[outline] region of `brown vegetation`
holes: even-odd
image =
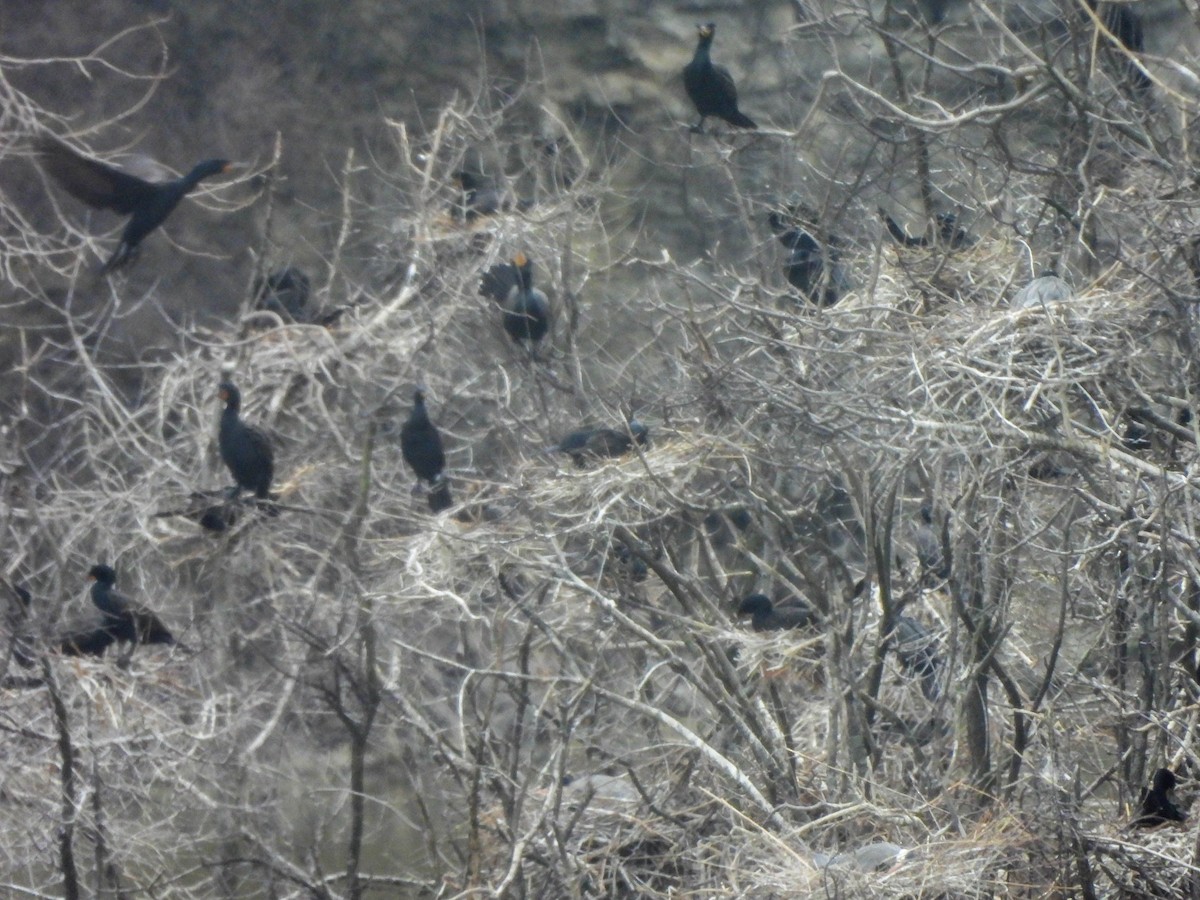
[[[670,117],[637,108],[620,127],[596,127],[555,76],[532,65],[518,89],[486,71],[477,89],[377,115],[371,141],[320,142],[325,172],[292,170],[297,137],[281,135],[194,217],[186,200],[125,270],[98,277],[116,223],[66,205],[33,164],[35,137],[49,129],[107,157],[122,122],[173,132],[138,116],[144,97],[179,89],[170,65],[128,62],[187,56],[216,23],[198,15],[127,32],[64,63],[0,56],[4,374],[0,375],[0,576],[32,590],[28,616],[10,593],[0,700],[0,884],[15,896],[179,897],[1194,896],[1194,839],[1187,827],[1125,828],[1155,770],[1178,771],[1180,806],[1194,794],[1200,690],[1200,543],[1192,481],[1197,441],[1194,75],[1158,34],[1138,55],[1112,45],[1086,6],[973,5],[907,4],[806,4],[810,17],[773,35],[771,60],[801,59],[812,80],[756,92],[753,52],[723,20],[720,47],[760,131],[689,134],[681,84],[611,58],[632,92],[674,91]],[[119,569],[122,590],[154,609],[192,652],[140,646],[129,660],[65,658],[52,649],[90,610],[83,576],[97,559]],[[225,375],[274,447],[273,498],[230,500],[215,438]],[[536,351],[504,333],[504,310],[478,290],[482,272],[521,253],[535,261],[554,316]],[[454,505],[435,516],[401,455],[399,433],[420,385],[441,433]],[[799,298],[781,271],[798,244],[777,241],[768,215],[786,209],[848,273],[831,307]],[[175,137],[170,160],[190,166],[199,140],[257,128],[243,100],[230,102],[229,131],[208,129],[229,84],[209,70],[204,111]],[[635,417],[651,429],[622,456],[572,459],[546,451],[581,423],[625,430]],[[735,615],[743,596],[806,597],[814,625],[760,634]],[[327,37],[331,64],[349,54],[346,15],[387,37],[370,4],[296,4]],[[118,87],[73,108],[26,72],[75,65]],[[1009,301],[1033,275],[1052,267],[1074,285],[1074,298],[1016,308]],[[304,269],[311,318],[261,301],[286,265]],[[511,201],[493,215],[464,215],[461,172],[481,174]],[[657,35],[688,59],[691,19],[659,20]],[[589,18],[572,46],[555,18],[547,59],[597,41]],[[430,80],[457,57],[427,36]],[[231,54],[230,78],[265,72],[262,60]],[[971,239],[940,239],[938,215],[952,212]],[[483,22],[479,34],[515,43],[513,23]],[[297,182],[323,201],[295,215]],[[320,88],[319,72],[305,68],[294,82]],[[901,241],[886,232],[878,208],[897,220]],[[751,6],[768,23],[783,13],[767,3]],[[223,531],[194,521],[211,509]]]

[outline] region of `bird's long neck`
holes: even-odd
[[[237,425],[239,418],[239,410],[237,406],[230,404],[225,407],[221,414],[220,427],[222,431],[229,429]]]
[[[197,165],[187,174],[175,182],[178,196],[182,197],[193,190],[201,181],[222,170],[215,168],[213,163],[205,162]]]
[[[518,285],[523,293],[528,293],[532,288],[532,268],[531,264],[527,263],[525,265],[518,267],[517,271],[518,277]]]
[[[700,38],[698,42],[694,56],[693,61],[699,63],[706,63],[710,62],[710,51],[712,40],[712,36],[705,38]]]

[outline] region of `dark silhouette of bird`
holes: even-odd
[[[1142,54],[1145,49],[1144,31],[1141,13],[1135,9],[1135,4],[1123,3],[1104,3],[1098,14],[1102,23],[1111,36],[1111,40],[1130,54]],[[1135,60],[1121,52],[1120,63],[1135,94],[1143,95],[1151,89],[1152,81]],[[1087,5],[1095,12],[1099,5],[1095,0],[1088,0]]]
[[[935,639],[921,623],[911,617],[902,615],[897,618],[888,638],[889,644],[895,651],[903,669],[910,674],[921,677],[922,692],[928,700],[936,700],[940,694],[940,688],[938,682],[938,671],[942,663],[935,651]]]
[[[218,441],[221,458],[235,479],[234,496],[241,489],[252,491],[259,500],[269,500],[271,484],[274,472],[274,455],[269,438],[262,430],[247,424],[240,418],[241,396],[237,387],[231,381],[222,381],[219,386],[219,396],[226,403],[220,419]]]
[[[494,178],[483,173],[464,169],[456,172],[452,176],[459,186],[460,194],[455,203],[452,210],[455,217],[469,224],[478,218],[511,209],[511,201],[507,194]]]
[[[957,215],[953,213],[939,213],[935,215],[934,220],[936,227],[933,238],[923,235],[913,238],[882,208],[877,209],[883,219],[889,235],[901,246],[916,247],[944,246],[950,249],[959,249],[972,246],[977,240],[968,231],[957,224]]]
[[[304,322],[310,318],[307,309],[311,286],[309,277],[300,269],[289,266],[258,277],[255,281],[254,292],[256,309],[276,313],[286,321]]]
[[[1139,808],[1139,815],[1130,823],[1134,827],[1154,827],[1170,822],[1185,822],[1187,817],[1168,796],[1177,784],[1177,776],[1167,768],[1159,768],[1153,775],[1151,787],[1143,790]]]
[[[713,64],[710,57],[710,51],[715,31],[715,23],[698,26],[698,42],[693,58],[683,70],[683,79],[686,91],[700,116],[700,121],[691,130],[701,132],[705,119],[711,116],[719,118],[734,126],[752,129],[757,128],[756,123],[738,110],[737,91],[733,78],[726,68]]]
[[[419,479],[426,481],[432,487],[427,499],[432,514],[437,514],[453,505],[451,489],[444,472],[445,456],[441,434],[429,418],[423,389],[418,388],[414,393],[413,407],[408,418],[402,426],[400,432],[401,451],[405,461]]]
[[[36,147],[44,170],[75,198],[95,208],[110,210],[130,217],[125,227],[118,247],[102,267],[101,274],[110,272],[128,262],[142,240],[165,221],[182,199],[204,179],[229,170],[232,164],[225,159],[212,159],[201,162],[181,178],[157,183],[145,180],[108,164],[81,154],[59,139],[47,134],[37,138]]]
[[[934,526],[932,505],[923,503],[918,512],[919,521],[914,535],[918,560],[922,568],[922,575],[932,575],[939,579],[944,579],[950,576],[950,565],[946,562],[943,552],[941,536]]]
[[[1017,292],[1010,305],[1014,308],[1034,308],[1057,302],[1068,301],[1074,297],[1074,292],[1070,285],[1052,270],[1040,274]]]
[[[647,444],[649,431],[647,426],[635,420],[630,420],[628,430],[620,430],[604,427],[585,427],[569,433],[556,444],[549,448],[547,452],[561,452],[570,455],[576,466],[583,467],[591,460],[601,458],[614,458],[626,454],[632,447],[634,442],[643,446]]]
[[[63,655],[76,657],[89,656],[102,657],[108,648],[116,643],[118,639],[116,631],[112,626],[105,624],[89,630],[85,630],[65,635],[58,640],[57,645],[58,652]]]
[[[1152,450],[1153,445],[1151,429],[1140,422],[1130,421],[1127,425],[1122,438],[1122,444],[1126,450],[1132,453]]]
[[[649,566],[645,560],[631,549],[627,544],[620,543],[613,546],[611,555],[618,573],[632,582],[640,583],[645,581],[649,574]]]
[[[779,602],[773,602],[766,594],[756,593],[745,597],[738,606],[738,617],[750,616],[752,629],[759,632],[776,631],[804,628],[816,621],[808,604],[798,597],[791,597]]]
[[[111,633],[116,641],[127,642],[134,645],[145,644],[159,644],[174,645],[178,642],[154,612],[131,602],[128,598],[114,590],[118,574],[112,567],[98,563],[89,570],[88,577],[94,582],[91,589],[91,600],[104,616],[103,626]]]
[[[495,300],[504,310],[503,323],[505,330],[514,341],[536,344],[548,333],[550,322],[550,306],[545,293],[533,287],[532,278],[532,263],[524,252],[517,252],[511,264],[498,264],[488,269],[481,278],[480,293]]]
[[[833,240],[824,248],[809,232],[795,224],[789,223],[790,214],[773,211],[768,216],[768,223],[782,245],[789,250],[789,256],[784,265],[784,273],[788,281],[810,302],[820,307],[831,307],[837,303],[842,293],[849,289],[850,285]]]

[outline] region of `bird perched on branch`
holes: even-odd
[[[240,417],[241,395],[237,387],[231,381],[222,381],[219,386],[219,397],[226,404],[220,418],[218,441],[221,458],[235,479],[234,497],[242,489],[252,491],[259,500],[269,500],[274,468],[274,455],[270,440],[265,432],[244,422]]]
[[[288,266],[257,277],[254,284],[255,309],[277,313],[286,321],[304,322],[309,318],[306,313],[311,287],[310,279],[303,271],[296,267]]]
[[[545,452],[561,452],[569,454],[577,467],[584,467],[589,460],[600,458],[614,458],[626,454],[632,447],[634,442],[644,446],[648,441],[648,426],[635,420],[631,420],[627,430],[620,430],[604,427],[587,427],[571,432]]]
[[[919,508],[919,520],[914,537],[918,560],[922,568],[922,576],[932,576],[938,579],[944,579],[949,577],[951,569],[944,556],[941,536],[934,526],[933,509],[930,504],[926,503]]]
[[[757,128],[756,123],[738,109],[737,90],[732,76],[726,68],[711,63],[710,51],[715,31],[715,23],[698,26],[698,42],[693,58],[683,70],[683,79],[686,92],[700,115],[700,121],[692,128],[693,133],[702,131],[704,120],[710,116],[719,118],[734,126],[751,129]]]
[[[417,477],[429,483],[432,489],[428,498],[430,509],[435,514],[451,506],[453,502],[449,483],[444,473],[445,456],[441,434],[429,417],[425,402],[425,394],[423,389],[418,388],[414,393],[413,407],[408,418],[402,426],[400,432],[401,451],[405,461]]]
[[[536,344],[542,340],[548,332],[550,323],[550,309],[548,299],[544,292],[533,287],[533,276],[532,263],[524,252],[519,251],[514,257],[511,264],[497,264],[488,269],[481,277],[479,293],[496,301],[504,309],[503,326],[513,341]]]
[[[756,593],[745,597],[740,603],[738,609],[738,617],[751,616],[751,628],[756,632],[778,631],[803,628],[813,623],[814,619],[812,611],[808,604],[798,597],[791,597],[775,604],[766,594]]]
[[[810,233],[795,222],[795,213],[773,211],[768,216],[768,223],[782,245],[789,250],[789,257],[784,266],[784,272],[790,284],[802,293],[808,301],[820,307],[830,307],[836,304],[844,291],[848,290],[850,285],[832,238],[824,248]]]
[[[114,590],[117,574],[112,567],[98,563],[89,570],[88,577],[94,582],[91,589],[91,600],[104,616],[103,626],[111,635],[114,641],[127,642],[134,645],[145,644],[159,644],[174,645],[178,642],[155,613],[144,607],[135,604],[128,598]]]
[[[212,159],[201,162],[184,176],[169,181],[152,182],[80,153],[56,137],[46,134],[37,138],[36,147],[43,169],[71,195],[90,206],[130,216],[117,248],[102,267],[101,274],[106,274],[127,263],[144,238],[163,223],[183,198],[204,179],[229,170],[233,164],[224,159]]]
[[[464,169],[456,172],[452,176],[459,186],[460,195],[453,207],[453,215],[469,224],[481,216],[492,215],[510,208],[511,202],[506,193],[497,183],[496,179],[483,173]]]
[[[1151,787],[1143,790],[1138,815],[1130,824],[1135,827],[1153,827],[1170,822],[1185,822],[1187,817],[1168,796],[1177,784],[1177,776],[1167,768],[1159,768],[1153,775]]]
[[[896,619],[895,624],[888,637],[889,644],[895,651],[903,669],[910,674],[920,676],[922,692],[928,700],[936,700],[939,696],[938,671],[941,665],[941,659],[935,654],[935,638],[921,623],[911,617],[902,615]]]

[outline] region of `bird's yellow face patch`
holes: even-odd
[[[518,251],[513,259],[513,263],[518,267],[522,267],[526,265],[528,261],[527,257],[523,251]]]
[[[698,25],[698,35],[702,38],[708,38],[712,36],[714,32],[714,28],[712,24]]]

